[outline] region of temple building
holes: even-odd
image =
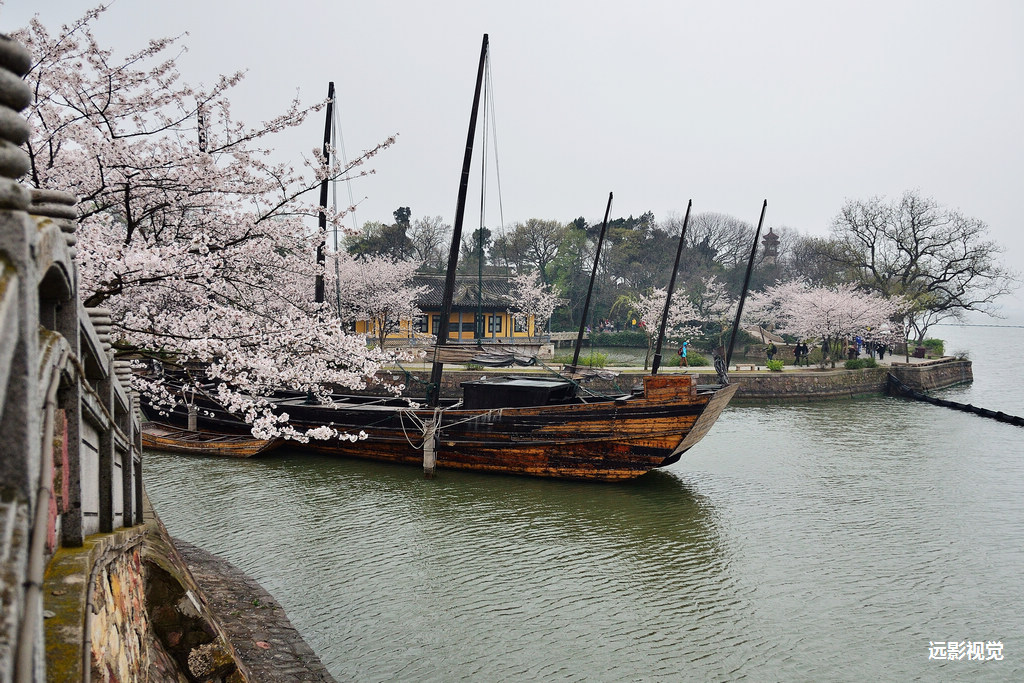
[[[537,333],[532,316],[524,320],[511,316],[508,309],[517,310],[513,304],[511,283],[508,277],[489,275],[478,280],[477,276],[460,276],[456,278],[451,313],[446,326],[442,325],[441,316],[445,279],[444,275],[417,275],[412,282],[415,287],[426,287],[415,303],[422,312],[415,320],[401,322],[399,330],[388,334],[387,340],[398,343],[433,337],[446,328],[449,341],[472,341],[478,336],[486,342],[507,343],[513,340],[532,338]],[[370,325],[367,321],[356,321],[355,332],[362,334],[371,334]],[[479,324],[477,320],[478,307],[480,314]]]

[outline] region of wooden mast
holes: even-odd
[[[765,198],[762,208],[749,259],[744,282],[740,298],[727,352],[725,358],[725,362],[726,372],[730,364],[736,338],[746,297],[748,291],[751,275],[758,244],[767,206],[767,201]]]
[[[427,405],[437,406],[440,398],[440,384],[443,368],[441,357],[441,348],[447,343],[455,280],[467,194],[479,103],[488,48],[488,35],[484,34],[482,44],[463,166],[461,176],[451,245],[450,249],[441,311],[440,330],[436,330],[437,338],[430,379],[427,389]]]
[[[570,367],[572,372],[576,371],[582,341],[586,326],[586,322],[593,288],[602,248],[613,198],[613,193],[610,191],[603,221],[593,265],[592,273],[584,306],[581,316],[580,326],[574,349],[572,364]]]
[[[326,209],[328,194],[329,171],[321,183],[318,224],[319,230],[319,238],[316,255],[317,263],[317,273],[315,281],[315,303],[324,303],[325,299],[324,271],[325,265],[326,225]],[[333,107],[335,95],[335,88],[333,80],[329,84],[325,123],[325,129],[323,146],[324,164],[330,169],[329,156]]]
[[[654,355],[652,362],[652,376],[657,375],[662,359],[661,349],[665,333],[678,269],[685,238],[692,205],[692,198],[688,202],[674,263],[666,295],[666,300],[663,312]]]

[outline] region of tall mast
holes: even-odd
[[[662,345],[665,333],[678,269],[687,229],[692,203],[692,198],[688,203],[681,232],[674,264],[666,294],[666,300],[663,312],[654,355],[652,362],[652,375],[656,375],[660,366],[662,357],[661,353]]]
[[[441,360],[441,348],[447,343],[455,280],[465,208],[481,90],[488,48],[488,35],[484,34],[482,44],[463,166],[461,176],[451,245],[449,255],[441,313],[441,329],[437,331],[437,338],[431,374],[426,397],[428,405],[437,407],[440,397],[440,383],[443,367]]]
[[[326,215],[329,181],[327,172],[321,184],[319,206],[319,238],[316,255],[317,263],[317,273],[315,281],[315,303],[323,303],[325,299],[324,271],[325,263],[326,225]],[[329,83],[323,147],[324,163],[329,171],[331,161],[329,156],[332,118],[335,93],[334,81]]]
[[[725,365],[727,370],[730,365],[736,338],[745,301],[749,286],[753,266],[758,244],[767,206],[767,201],[765,198],[762,208],[750,255],[735,319],[725,360]]]
[[[610,191],[599,238],[587,294],[581,316],[580,326],[575,345],[571,369],[575,372],[578,360],[583,337],[585,331],[588,312],[602,248],[613,198],[613,193]]]
[[[481,138],[482,142],[480,172],[481,183],[480,196],[480,209],[479,228],[477,234],[477,257],[478,261],[477,276],[477,295],[476,299],[477,307],[474,319],[474,337],[478,347],[482,349],[482,340],[486,335],[486,331],[482,303],[482,282],[484,251],[483,246],[483,231],[485,223],[485,211],[486,207],[488,135],[489,96],[491,87],[489,71],[485,66],[484,79],[482,113],[483,117]]]

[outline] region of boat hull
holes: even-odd
[[[193,432],[165,424],[151,422],[144,424],[141,435],[143,449],[182,454],[240,458],[254,457],[272,450],[281,444],[281,440],[259,439],[241,434],[219,433],[206,430]]]
[[[477,409],[452,408],[438,411],[382,405],[307,405],[303,399],[282,400],[277,407],[288,414],[296,428],[332,427],[345,435],[363,437],[354,441],[346,437],[290,444],[289,448],[331,455],[425,466],[424,426],[436,421],[435,468],[581,480],[618,481],[635,478],[651,470],[674,463],[706,434],[736,391],[735,384],[699,392],[688,375],[644,377],[644,394],[614,399],[528,407]],[[200,426],[223,429],[235,419],[209,405],[201,411]]]
[[[518,408],[484,411],[446,411],[436,442],[436,468],[453,469],[568,479],[612,481],[632,479],[649,471],[676,462],[683,453],[699,441],[735,392],[735,387],[727,387],[709,396],[694,396],[692,401],[664,400],[632,400],[595,404]],[[399,416],[405,428],[370,426],[353,414],[325,412],[316,424],[350,425],[350,433],[364,432],[367,438],[359,441],[337,440],[311,442],[304,447],[320,453],[416,465],[424,463],[423,436],[416,422],[428,422],[434,415],[429,411],[410,411]]]

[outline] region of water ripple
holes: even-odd
[[[927,659],[929,639],[1011,640],[1024,631],[1021,606],[1024,535],[1018,510],[1024,487],[1019,431],[955,413],[936,422],[932,407],[874,399],[793,407],[730,409],[706,440],[671,469],[625,485],[601,486],[444,472],[436,481],[422,481],[415,469],[287,454],[261,461],[238,462],[151,455],[146,458],[146,484],[155,506],[172,533],[226,557],[268,587],[338,680],[557,680],[824,680],[969,678],[995,680],[1024,679],[1020,653],[1009,651],[1007,661],[941,669]]]

